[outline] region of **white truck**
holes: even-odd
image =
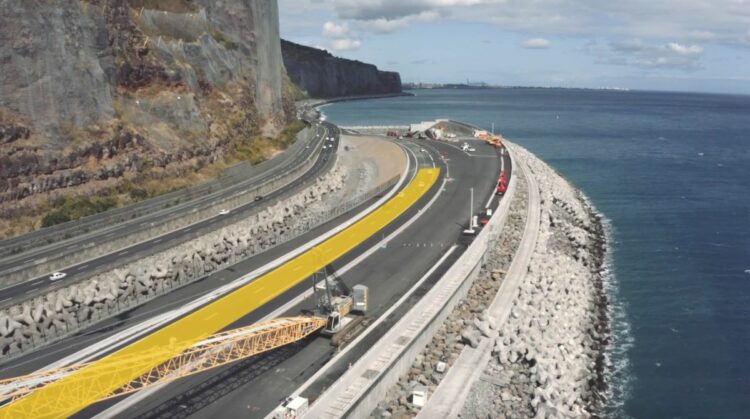
[[[273,411],[273,417],[277,419],[295,419],[303,417],[308,412],[309,408],[308,399],[298,396],[289,397],[278,407]]]

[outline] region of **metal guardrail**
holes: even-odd
[[[0,257],[9,257],[35,247],[43,246],[69,239],[100,229],[104,226],[109,226],[132,220],[157,211],[225,190],[230,187],[235,186],[243,180],[249,177],[258,175],[275,167],[286,164],[295,157],[303,153],[304,148],[314,136],[314,128],[308,127],[297,134],[297,140],[279,156],[253,166],[246,162],[240,163],[228,169],[216,179],[202,184],[168,193],[123,207],[96,214],[90,216],[34,231],[15,237],[0,241]]]
[[[304,161],[295,168],[285,171],[280,169],[279,174],[249,189],[219,201],[209,201],[209,205],[198,210],[190,211],[156,225],[146,224],[134,225],[127,236],[113,238],[108,242],[95,246],[80,248],[64,248],[55,255],[54,259],[47,258],[32,266],[19,266],[0,273],[0,284],[5,286],[42,275],[80,262],[100,256],[106,252],[112,252],[141,241],[158,236],[183,227],[189,222],[195,222],[215,215],[217,208],[227,205],[235,207],[251,202],[255,194],[267,194],[288,184],[308,171],[314,164],[325,141],[320,141],[314,150],[308,150],[301,145],[301,150],[307,151]],[[134,252],[119,258],[123,264],[147,255],[142,252]],[[80,280],[85,280],[107,269],[100,268],[80,275]],[[189,238],[177,238],[160,244],[174,245],[180,240],[185,241]],[[276,163],[276,159],[263,162]],[[54,285],[44,291],[54,290]],[[294,144],[303,142],[298,141]]]

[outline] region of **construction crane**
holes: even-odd
[[[88,375],[92,385],[96,385],[97,376],[114,376],[120,371],[130,371],[133,364],[159,364],[138,378],[102,397],[100,401],[125,395],[248,358],[301,340],[317,332],[332,336],[337,344],[341,340],[340,336],[349,332],[362,321],[361,317],[352,320],[348,315],[353,311],[364,315],[367,309],[368,289],[362,285],[355,285],[354,294],[336,274],[332,267],[326,267],[312,277],[317,309],[312,315],[276,319],[216,334],[204,339],[178,355],[171,357],[165,355],[174,352],[168,347],[160,347],[144,352],[118,357],[107,364],[107,368],[88,368],[97,361],[69,365],[65,367],[36,372],[23,376],[0,380],[0,404],[15,401],[47,385],[75,373]],[[165,362],[155,361],[170,358]],[[318,282],[319,275],[324,278]],[[151,359],[155,362],[144,362]]]
[[[171,381],[247,358],[301,340],[326,327],[326,319],[318,317],[292,317],[280,318],[216,334],[196,344],[182,353],[155,367],[137,379],[105,396],[101,400],[117,397]],[[13,402],[44,386],[74,373],[84,374],[89,373],[85,368],[93,363],[94,362],[71,365],[66,367],[38,372],[15,378],[0,380],[0,400]],[[154,348],[153,351],[122,357],[110,365],[112,370],[116,371],[137,360],[140,365],[145,357],[159,359],[168,348]],[[113,372],[97,369],[95,374],[110,374]]]

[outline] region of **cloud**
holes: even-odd
[[[522,42],[520,45],[522,48],[529,49],[548,49],[551,45],[550,41],[546,39],[542,38],[533,38]]]
[[[350,30],[346,23],[338,24],[331,21],[326,21],[323,26],[322,33],[324,37],[330,40],[328,43],[330,45],[330,49],[337,51],[346,51],[357,50],[362,46],[362,42]]]
[[[338,24],[328,21],[324,23],[322,32],[324,37],[331,39],[342,38],[346,38],[349,34],[349,30],[348,25],[344,24]]]
[[[376,32],[388,32],[402,29],[420,21],[419,16],[424,16],[468,22],[478,22],[494,24],[504,29],[528,34],[535,33],[546,37],[568,35],[587,37],[636,38],[663,41],[677,39],[683,42],[712,42],[738,45],[746,42],[747,25],[750,20],[750,8],[747,0],[682,0],[678,3],[671,0],[630,0],[621,2],[592,0],[347,0],[329,0],[317,3],[319,7],[326,7],[341,19],[353,21]],[[296,3],[301,0],[282,0]]]
[[[703,47],[696,45],[685,45],[675,42],[656,45],[644,43],[638,39],[629,41],[611,42],[605,45],[600,45],[594,42],[587,44],[584,51],[595,57],[597,62],[605,64],[630,66],[648,69],[670,68],[688,71],[700,68],[700,60],[704,51]]]
[[[370,20],[366,20],[358,21],[358,25],[363,28],[378,33],[391,33],[401,29],[403,29],[415,23],[425,23],[437,20],[441,17],[439,13],[435,11],[425,11],[418,14],[395,18],[385,18],[383,17]]]
[[[360,48],[362,44],[360,40],[351,38],[344,38],[340,39],[336,39],[331,41],[330,45],[333,50],[341,51],[345,51],[356,50]]]

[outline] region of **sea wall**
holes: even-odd
[[[380,71],[376,66],[352,60],[335,57],[326,51],[297,44],[282,40],[282,52],[284,65],[291,80],[299,87],[304,90],[313,98],[326,98],[350,96],[392,94],[402,92],[400,75],[395,72]]]
[[[536,156],[519,146],[514,146],[514,156],[526,164],[539,186],[541,201],[541,221],[538,237],[525,279],[521,284],[508,319],[496,335],[492,355],[484,373],[486,378],[475,383],[464,406],[462,417],[511,416],[544,418],[571,417],[588,417],[597,414],[602,404],[606,384],[604,380],[605,366],[604,351],[609,340],[607,299],[603,290],[603,269],[606,241],[602,220],[579,191]]]

